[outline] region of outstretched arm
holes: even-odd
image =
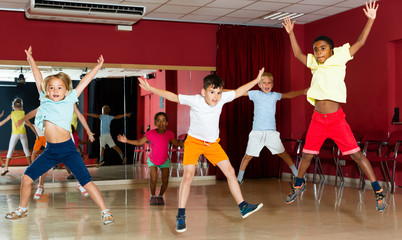
[[[0,126],[4,125],[5,123],[11,119],[11,114],[9,115],[4,119],[0,122]]]
[[[75,89],[77,94],[77,97],[79,97],[82,92],[92,80],[95,76],[96,74],[101,68],[103,64],[104,60],[102,54],[98,59],[97,61],[98,63],[93,69],[82,78],[80,82]]]
[[[25,121],[27,121],[32,118],[35,117],[38,110],[38,108],[37,108],[33,110],[26,115],[21,119],[16,122],[15,125],[17,128],[21,126]]]
[[[26,121],[25,124],[33,131],[36,136],[38,136],[38,135],[35,129],[30,121]]]
[[[171,140],[171,142],[174,146],[179,147],[184,147],[184,141],[180,141],[176,139],[172,139],[174,140]]]
[[[41,92],[42,88],[43,77],[32,56],[32,47],[30,46],[28,50],[25,50],[26,56],[27,54],[27,59],[31,68],[31,69],[33,73],[37,88],[38,92]]]
[[[289,99],[302,95],[306,95],[308,90],[308,87],[307,89],[296,91],[292,91],[285,93],[282,94],[282,98],[286,98]]]
[[[235,99],[239,97],[244,95],[246,93],[259,82],[260,82],[262,74],[263,74],[264,70],[264,68],[262,68],[259,72],[257,78],[243,85],[235,90]]]
[[[376,2],[372,2],[372,0],[370,0],[370,4],[366,2],[366,8],[364,9],[363,10],[368,19],[366,24],[362,32],[355,43],[350,47],[349,51],[351,56],[354,56],[359,49],[364,45],[371,29],[373,24],[376,17],[376,13],[379,6]]]
[[[170,101],[175,102],[179,102],[178,95],[169,91],[164,90],[160,89],[150,86],[148,82],[146,80],[139,77],[138,79],[139,81],[139,86],[146,91],[148,91],[156,94]]]
[[[101,116],[97,114],[87,113],[82,114],[84,115],[96,118],[100,118]]]
[[[76,113],[77,117],[83,126],[86,131],[90,142],[94,142],[94,134],[90,129],[85,118],[84,117],[78,109],[76,104],[74,104],[74,112]]]
[[[288,17],[284,19],[284,23],[282,23],[282,24],[289,35],[293,52],[295,57],[305,65],[307,65],[307,56],[304,54],[303,53],[297,41],[293,30],[295,21],[292,22],[289,17]]]
[[[131,115],[131,113],[127,113],[125,114],[117,115],[113,118],[116,119],[120,119],[127,116],[128,117],[132,116]]]
[[[147,138],[145,135],[141,138],[138,140],[131,140],[127,139],[125,135],[123,134],[124,135],[119,135],[117,136],[117,140],[121,142],[126,143],[133,145],[142,145],[149,140]]]

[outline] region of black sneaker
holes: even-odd
[[[387,205],[384,199],[385,197],[384,192],[383,194],[383,189],[379,190],[381,191],[373,192],[375,193],[376,203],[376,209],[380,212],[384,211],[385,210]]]
[[[153,205],[157,205],[158,204],[156,196],[151,196],[150,201],[150,203],[148,204]]]
[[[243,180],[241,181],[237,180],[240,187],[240,185],[245,181]]]
[[[306,186],[304,181],[301,186],[294,186],[294,184],[291,184],[291,192],[289,194],[286,199],[286,203],[289,204],[293,202],[299,195],[305,191],[306,187]]]
[[[177,218],[176,225],[176,232],[185,232],[186,230],[186,228],[185,215],[177,215],[176,218]]]
[[[261,203],[257,205],[250,204],[246,204],[243,208],[244,209],[240,210],[242,217],[243,218],[245,218],[249,216],[263,207],[263,204]]]
[[[156,197],[157,203],[157,205],[165,205],[164,198],[162,196],[158,196]]]

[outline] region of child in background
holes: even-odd
[[[63,73],[48,76],[43,80],[42,76],[32,56],[31,46],[26,52],[28,61],[33,72],[40,98],[41,103],[35,118],[35,123],[39,128],[43,129],[47,143],[46,149],[27,169],[22,177],[21,188],[20,206],[15,210],[5,215],[6,219],[17,219],[27,217],[28,213],[28,203],[31,192],[32,182],[55,165],[61,162],[69,168],[83,187],[88,191],[92,199],[98,206],[101,210],[102,219],[104,224],[114,223],[114,219],[110,212],[107,208],[99,191],[95,184],[91,181],[91,177],[87,169],[75,147],[70,135],[70,126],[73,114],[75,104],[78,100],[78,98],[87,85],[89,84],[101,67],[104,61],[102,56],[99,57],[97,65],[87,74],[81,80],[75,89],[72,88],[72,82],[68,75]]]
[[[183,179],[179,188],[178,214],[176,217],[176,232],[186,232],[185,209],[186,205],[199,156],[203,154],[214,166],[217,165],[227,178],[230,191],[235,200],[238,205],[241,215],[244,218],[259,210],[263,205],[262,203],[255,205],[245,202],[233,168],[226,153],[219,144],[219,120],[223,105],[241,96],[260,81],[264,69],[261,69],[257,78],[233,91],[222,92],[223,86],[223,82],[221,78],[215,75],[209,75],[204,78],[204,85],[200,95],[180,95],[150,86],[146,80],[139,78],[140,87],[147,91],[154,93],[171,101],[190,106],[190,126],[185,144],[183,162],[184,168]]]
[[[378,211],[384,211],[386,207],[386,203],[384,199],[385,195],[376,178],[370,162],[362,153],[345,118],[345,115],[339,103],[346,103],[346,86],[344,81],[346,72],[346,63],[351,60],[360,48],[364,45],[376,17],[378,5],[370,0],[370,4],[366,3],[366,8],[363,10],[367,18],[367,22],[362,32],[356,42],[351,46],[347,43],[340,47],[335,48],[332,39],[326,36],[319,36],[313,42],[313,54],[304,55],[297,41],[293,29],[295,24],[287,17],[282,24],[289,35],[293,52],[296,58],[309,68],[310,68],[313,75],[310,88],[307,94],[307,99],[315,108],[307,134],[298,174],[292,187],[291,191],[286,200],[288,204],[293,202],[306,188],[303,176],[310,165],[311,161],[315,154],[318,154],[321,147],[326,138],[332,138],[343,154],[348,155],[357,163],[371,182],[375,194],[376,202],[376,207]]]
[[[254,119],[251,133],[250,131],[246,152],[242,160],[237,178],[239,183],[242,184],[243,180],[243,176],[247,166],[253,157],[259,157],[259,155],[264,146],[268,148],[271,151],[272,155],[277,155],[285,161],[285,162],[290,168],[294,176],[297,176],[297,169],[291,158],[285,149],[280,138],[280,133],[276,129],[276,122],[275,118],[276,110],[276,103],[281,99],[286,98],[290,99],[304,94],[307,90],[294,91],[282,94],[272,91],[274,84],[273,74],[266,72],[262,74],[262,77],[258,84],[261,90],[254,90],[246,92],[243,96],[248,96],[254,103]]]
[[[133,145],[143,145],[145,142],[150,141],[150,152],[149,157],[147,160],[148,166],[150,173],[150,190],[151,192],[150,205],[164,205],[165,203],[163,196],[168,186],[169,176],[170,160],[168,157],[168,147],[170,142],[177,147],[184,145],[175,138],[174,133],[166,129],[168,122],[168,118],[165,112],[160,112],[155,115],[154,119],[154,123],[157,128],[153,130],[147,131],[143,137],[138,140],[128,140],[125,135],[118,135],[117,139],[121,142],[126,143]],[[162,182],[158,196],[155,195],[158,176],[157,171],[158,167],[162,173]]]
[[[4,125],[7,122],[11,119],[12,121],[12,134],[10,139],[8,151],[6,160],[6,164],[1,175],[2,176],[6,175],[9,172],[8,167],[14,151],[15,146],[18,140],[20,140],[29,166],[31,163],[30,154],[28,146],[28,140],[26,134],[26,130],[24,125],[22,125],[17,128],[15,124],[16,122],[25,116],[25,112],[23,110],[23,102],[21,98],[16,98],[12,103],[13,110],[10,115],[7,116],[4,120],[0,122],[0,126]],[[35,134],[35,130],[30,122],[27,122],[26,125],[30,127]]]
[[[97,167],[104,165],[104,153],[106,145],[113,149],[118,153],[122,160],[122,163],[125,164],[126,162],[126,158],[123,154],[121,150],[115,143],[112,138],[110,133],[110,129],[111,121],[115,119],[120,119],[126,117],[130,117],[132,113],[120,114],[122,115],[113,116],[109,115],[111,110],[109,106],[107,105],[106,105],[102,107],[102,115],[95,114],[89,113],[83,114],[95,118],[99,118],[101,122],[100,130],[100,139],[99,137],[101,150],[100,153],[100,158]]]

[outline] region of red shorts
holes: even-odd
[[[328,138],[332,139],[337,145],[343,155],[347,155],[355,153],[360,150],[349,126],[345,119],[346,116],[341,108],[336,112],[328,114],[322,114],[314,111],[310,125],[307,132],[306,139],[303,151],[304,153],[313,154],[318,154],[321,147],[324,141]]]

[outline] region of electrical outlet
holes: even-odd
[[[346,165],[346,161],[344,160],[339,160],[339,164],[342,166],[345,166]]]

